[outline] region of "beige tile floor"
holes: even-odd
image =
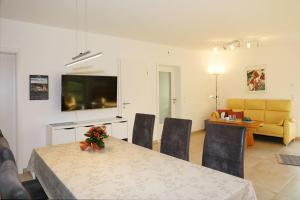
[[[300,167],[278,164],[275,154],[280,153],[284,153],[300,155],[300,140],[292,143],[287,147],[277,142],[261,140],[256,140],[254,146],[246,149],[245,154],[245,179],[252,180],[258,199],[261,200],[300,200]],[[205,133],[202,131],[192,133],[190,143],[190,161],[197,164],[201,164],[203,144]],[[32,178],[27,172],[20,176],[21,180],[28,180]],[[153,147],[154,150],[159,151],[159,146],[156,142]]]
[[[276,159],[275,154],[279,153],[286,153],[300,155],[300,140],[292,143],[286,147],[277,141],[256,139],[254,146],[246,149],[245,154],[245,179],[251,180],[254,186],[257,196],[259,200],[300,200],[300,167],[279,164]],[[196,132],[191,135],[190,146],[190,161],[197,164],[201,164],[203,144],[205,133],[203,132]],[[154,150],[159,150],[159,145],[154,143]]]

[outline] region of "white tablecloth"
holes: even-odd
[[[250,181],[245,180],[175,158],[113,138],[109,138],[105,140],[106,148],[99,152],[93,152],[81,151],[79,147],[79,143],[74,143],[59,145],[36,149],[32,153],[29,166],[41,183],[50,198],[69,199],[175,199],[220,200],[224,199],[228,200],[232,199],[241,200],[255,200],[256,196],[252,185]]]

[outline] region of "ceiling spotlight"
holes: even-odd
[[[248,48],[251,48],[251,42],[248,41],[246,44],[247,49]]]

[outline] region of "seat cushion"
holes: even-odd
[[[279,137],[283,137],[283,126],[280,126],[276,124],[271,124],[265,123],[263,126],[256,129],[256,132],[260,134],[267,135],[275,136]]]
[[[3,163],[2,164],[0,168],[0,195],[2,199],[31,199],[30,195],[29,194],[23,186],[19,180],[18,177],[16,166],[14,162],[10,160],[8,160]]]

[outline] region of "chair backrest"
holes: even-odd
[[[155,115],[146,114],[136,113],[135,118],[133,132],[132,144],[133,143],[137,145],[142,146],[146,148],[152,149],[153,137],[153,132],[155,120]]]
[[[31,199],[30,195],[29,194],[23,186],[18,178],[18,176],[16,166],[14,162],[10,160],[6,160],[0,167],[0,193],[1,199]]]
[[[0,130],[0,137],[4,137],[3,136],[1,129]]]
[[[202,159],[202,165],[206,167],[214,169],[226,173],[243,178],[244,176],[244,148],[246,131],[245,127],[223,125],[210,123],[207,125]]]
[[[4,161],[8,160],[12,160],[15,164],[15,159],[13,154],[11,150],[10,151],[10,147],[5,137],[0,137],[0,166]]]
[[[14,156],[11,150],[7,148],[4,147],[0,147],[0,167],[1,165],[1,164],[8,160],[10,160],[14,162],[15,163],[16,163],[15,160]]]
[[[177,158],[189,161],[189,150],[190,138],[192,122],[193,121],[185,119],[165,118],[162,135],[160,152]]]
[[[10,146],[9,146],[8,142],[5,137],[0,137],[0,145],[1,147],[10,148]]]

